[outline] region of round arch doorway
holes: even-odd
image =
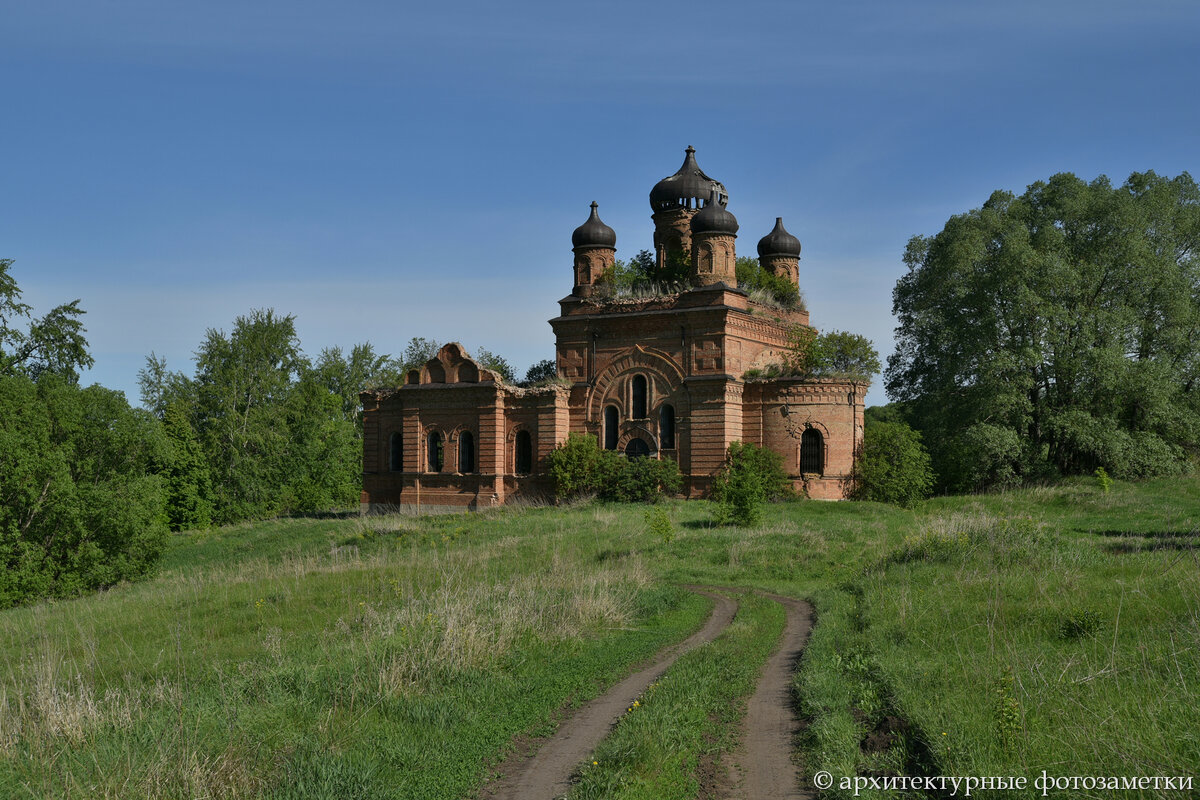
[[[651,452],[649,445],[645,440],[639,437],[635,437],[628,442],[625,447],[625,457],[632,458],[649,457]]]

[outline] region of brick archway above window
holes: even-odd
[[[688,397],[683,386],[684,374],[679,365],[667,352],[635,344],[613,360],[597,376],[586,402],[586,417],[589,421],[601,422],[604,406],[615,405],[622,413],[622,419],[632,419],[633,409],[629,406],[633,396],[628,392],[634,376],[643,376],[647,382],[648,406],[652,408],[665,400],[674,406],[678,414],[686,414],[688,409]]]

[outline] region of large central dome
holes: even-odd
[[[705,174],[699,167],[694,157],[695,149],[689,145],[686,150],[685,160],[679,170],[673,175],[658,182],[650,192],[650,204],[655,212],[676,209],[698,208],[714,194],[719,204],[723,206],[729,201],[725,187]]]

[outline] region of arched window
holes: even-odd
[[[629,458],[649,457],[650,453],[650,447],[644,439],[640,438],[633,438],[627,444],[625,450],[625,455]]]
[[[516,474],[528,474],[532,472],[533,455],[532,438],[529,431],[521,430],[516,434],[514,452],[514,470]]]
[[[617,407],[609,405],[604,410],[604,420],[603,441],[604,449],[609,450],[616,450],[618,442],[619,428]]]
[[[475,472],[475,450],[473,434],[466,431],[459,433],[458,452],[458,471],[461,473],[471,473]]]
[[[659,438],[662,449],[673,449],[676,447],[675,440],[675,412],[673,406],[665,403],[660,409],[659,432]]]
[[[632,418],[637,419],[643,419],[647,418],[647,383],[646,378],[642,375],[635,375],[632,380]]]
[[[808,428],[803,433],[801,438],[800,461],[800,473],[823,474],[824,460],[824,449],[823,438],[820,432],[813,428]]]
[[[389,469],[392,471],[403,471],[403,459],[402,436],[401,432],[394,432],[390,434],[389,447]]]
[[[433,431],[428,434],[427,441],[427,464],[429,472],[441,472],[443,467],[443,441],[440,433]]]

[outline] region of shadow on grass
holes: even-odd
[[[1107,538],[1118,538],[1124,541],[1106,543],[1105,548],[1108,552],[1116,554],[1127,554],[1161,550],[1193,551],[1200,550],[1200,529],[1186,530],[1144,531],[1114,530],[1093,531],[1095,535]]]
[[[281,519],[302,519],[325,520],[338,520],[356,518],[361,516],[360,510],[356,509],[344,509],[340,510],[331,510],[307,512],[296,512],[279,517]]]

